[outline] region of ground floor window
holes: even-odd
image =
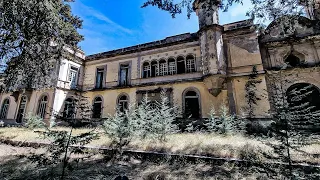
[[[63,114],[63,118],[70,119],[74,119],[75,117],[76,112],[75,107],[75,103],[73,99],[71,98],[67,98],[65,101],[64,111]]]
[[[9,108],[10,102],[9,98],[6,98],[3,102],[1,109],[0,118],[1,119],[6,119],[7,117],[8,110]]]
[[[101,97],[97,97],[94,99],[92,113],[92,118],[101,118],[102,112],[102,106],[103,102]]]
[[[22,96],[21,98],[19,107],[16,120],[17,123],[22,123],[23,118],[24,118],[27,101],[27,97],[26,96]]]
[[[117,101],[118,105],[118,110],[121,112],[125,112],[126,109],[128,109],[129,99],[128,95],[123,94],[119,96],[118,99],[118,103]]]
[[[38,106],[37,115],[42,118],[44,118],[46,113],[46,111],[48,100],[48,96],[45,95],[41,97],[39,101]]]
[[[184,100],[184,114],[186,118],[200,118],[200,97],[198,93],[194,90],[187,90],[184,94],[183,96]]]

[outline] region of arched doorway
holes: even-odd
[[[319,89],[315,86],[311,84],[307,83],[298,83],[293,85],[288,88],[286,93],[289,109],[291,120],[297,128],[297,129],[302,130],[312,131],[320,128],[320,127],[315,127],[314,120],[318,118],[317,114],[320,113],[320,93]]]
[[[21,98],[19,107],[17,116],[16,121],[18,123],[22,123],[22,121],[24,117],[26,106],[27,102],[27,98],[26,96],[22,96]]]
[[[186,118],[200,118],[200,97],[198,93],[194,90],[189,90],[185,91],[183,96],[184,100],[184,114]]]

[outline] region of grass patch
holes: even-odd
[[[227,136],[215,134],[195,133],[186,133],[182,134],[177,134],[169,135],[167,142],[160,142],[156,140],[146,139],[135,139],[125,148],[129,149],[147,151],[152,151],[182,154],[203,155],[228,158],[236,158],[250,160],[262,160],[266,161],[262,155],[262,152],[272,154],[270,147],[266,145],[260,140],[250,137],[246,137],[242,135],[231,135]],[[0,138],[18,141],[47,142],[49,142],[49,140],[41,138],[38,133],[25,128],[9,127],[4,128],[0,128]],[[100,138],[91,142],[89,146],[105,147],[109,147],[112,141],[104,134],[102,129],[96,129],[100,136]],[[295,152],[292,158],[296,161],[303,162],[320,163],[320,157],[317,157],[303,154],[300,152]],[[315,144],[303,147],[302,150],[306,151],[311,154],[320,154],[320,143],[315,141]],[[91,129],[82,128],[78,129],[74,129],[73,132],[74,135],[90,131]],[[70,130],[69,128],[61,127],[57,127],[56,130]],[[265,139],[263,140],[272,142],[272,139]]]

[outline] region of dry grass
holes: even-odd
[[[160,142],[156,140],[152,140],[148,139],[144,140],[139,139],[135,139],[125,148],[135,150],[152,151],[173,153],[182,154],[207,155],[217,157],[234,158],[254,160],[264,160],[260,152],[272,153],[271,148],[260,141],[256,139],[240,135],[226,136],[214,134],[194,133],[190,133],[186,134],[178,134],[170,135],[167,142]],[[11,128],[0,128],[0,138],[8,138],[12,140],[21,141],[44,142],[49,142],[49,141],[40,137],[38,133],[36,133],[31,130],[23,128],[9,127]],[[101,129],[95,129],[100,134],[100,138],[91,142],[89,145],[99,147],[109,147],[111,143],[110,139],[106,137]],[[306,156],[296,151],[293,159],[297,161],[306,162],[320,163],[320,159],[309,156]],[[304,147],[301,149],[313,154],[320,154],[320,142]],[[81,129],[74,129],[72,134],[79,134],[90,131],[92,129],[79,128]],[[60,127],[56,130],[71,130],[68,128],[64,128]]]

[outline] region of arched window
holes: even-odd
[[[9,98],[6,98],[3,102],[1,109],[0,118],[1,119],[6,119],[7,117],[8,110],[9,108],[10,102]]]
[[[70,98],[68,98],[65,100],[65,104],[63,114],[63,118],[70,119],[74,119],[75,117],[76,111],[75,107],[75,103],[74,99]]]
[[[48,100],[48,97],[45,95],[43,96],[39,99],[37,114],[39,116],[42,118],[43,118],[45,117]]]
[[[200,118],[200,99],[199,95],[196,91],[192,90],[188,90],[183,93],[184,102],[184,113],[185,117],[189,118]]]
[[[167,65],[166,60],[163,59],[159,61],[159,76],[162,76],[167,75]]]
[[[151,62],[151,77],[153,77],[158,76],[159,72],[158,71],[158,62],[154,60],[154,61]]]
[[[26,96],[22,96],[21,98],[19,107],[17,116],[16,121],[18,123],[22,123],[23,118],[24,118],[27,101],[27,97]]]
[[[102,106],[103,102],[101,97],[97,97],[94,99],[93,106],[93,111],[92,118],[101,118],[102,112]]]
[[[126,109],[128,109],[128,105],[129,99],[127,95],[123,94],[122,96],[121,94],[118,98],[118,108],[120,112],[125,112]]]
[[[285,60],[286,63],[292,67],[296,67],[301,65],[301,63],[300,59],[296,56],[292,54],[290,54]]]
[[[180,56],[177,58],[177,74],[182,74],[186,72],[186,66],[184,57]]]
[[[196,72],[195,61],[195,59],[193,55],[188,55],[186,58],[186,63],[187,71],[188,73],[192,72]]]
[[[149,63],[150,62],[144,62],[143,65],[143,78],[147,78],[151,76],[151,67]]]
[[[168,61],[168,70],[169,68],[168,74],[171,75],[176,74],[176,63],[175,59],[171,58],[169,58]]]

